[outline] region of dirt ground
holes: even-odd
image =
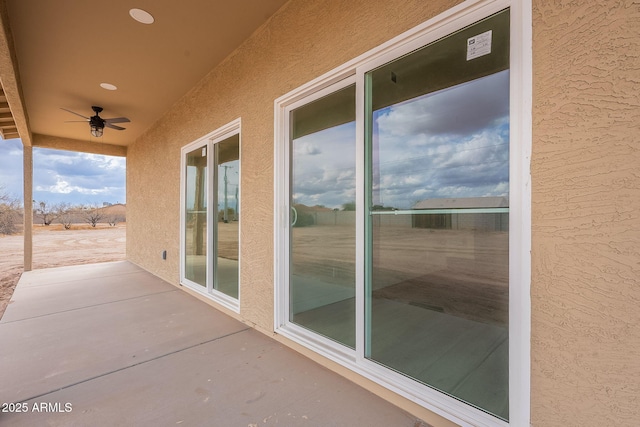
[[[33,232],[33,269],[114,261],[125,260],[126,232],[126,223],[120,223],[114,227],[104,224],[98,224],[95,229],[86,224],[73,224],[70,230],[65,230],[60,223],[48,226],[34,225]],[[22,234],[7,236],[0,236],[0,318],[11,298],[14,289],[23,271],[23,238]]]
[[[372,250],[372,294],[374,298],[382,298],[442,312],[476,321],[504,326],[508,320],[508,233],[500,231],[448,230],[386,226],[376,228],[373,232],[374,246]],[[294,228],[293,247],[294,275],[313,277],[322,282],[348,286],[355,286],[355,236],[353,227],[343,226],[312,226]]]

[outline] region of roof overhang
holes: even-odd
[[[153,126],[204,77],[272,17],[287,0],[246,0],[239,2],[204,0],[114,0],[101,4],[79,0],[65,0],[45,2],[38,0],[0,0],[0,81],[2,88],[0,95],[0,136],[6,139],[20,137],[25,146],[36,146],[105,154],[126,155],[126,148]],[[102,138],[92,137],[85,117],[93,116],[92,105],[104,107],[102,118],[128,117],[131,123],[119,123],[125,130],[105,129]],[[155,21],[151,25],[136,22],[129,13],[132,8],[144,9],[153,15]],[[100,83],[116,85],[117,90],[105,90]]]

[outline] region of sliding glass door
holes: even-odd
[[[238,266],[239,250],[239,191],[240,187],[239,180],[239,135],[236,134],[214,144],[216,171],[214,180],[217,184],[217,190],[214,195],[217,208],[217,216],[215,220],[214,243],[215,256],[213,258],[215,276],[213,282],[213,288],[237,300],[239,291],[239,270]]]
[[[240,194],[240,124],[238,120],[182,148],[183,161],[182,214],[182,283],[208,296],[229,308],[238,311],[240,290],[239,277]]]
[[[368,176],[367,197],[367,280],[365,296],[367,318],[365,357],[427,385],[487,411],[508,420],[509,219],[509,13],[505,11],[417,51],[368,72],[365,76],[368,130],[366,143]],[[469,57],[469,44],[488,43],[487,52],[477,57]]]
[[[433,34],[397,45],[345,69],[278,100],[276,163],[276,331],[414,400],[464,414],[458,421],[481,420],[481,425],[502,425],[509,420],[514,348],[512,297],[520,291],[513,274],[515,230],[528,228],[514,220],[511,201],[518,201],[516,212],[522,214],[522,185],[514,191],[513,159],[520,146],[511,137],[513,82],[510,53],[510,9],[490,4],[486,13],[464,18],[464,25],[433,26]]]
[[[290,194],[291,219],[290,238],[291,251],[289,311],[290,321],[349,347],[355,348],[355,108],[355,85],[351,85],[291,111],[291,161]]]
[[[208,186],[207,145],[197,147],[186,154],[185,159],[186,166],[185,171],[186,178],[184,186],[185,201],[184,212],[185,217],[184,226],[184,250],[185,277],[192,282],[206,288],[207,252],[207,202]]]

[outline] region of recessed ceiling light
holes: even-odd
[[[144,24],[150,24],[154,23],[154,17],[149,13],[141,9],[134,8],[129,11],[130,16],[137,21]]]
[[[100,86],[104,89],[108,90],[113,91],[117,90],[117,87],[115,85],[108,83],[101,83]]]

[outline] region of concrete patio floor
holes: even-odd
[[[177,425],[188,426],[427,426],[416,418],[266,336],[229,317],[129,262],[128,261],[46,269],[24,273],[0,324],[0,425],[23,426],[115,426]]]

